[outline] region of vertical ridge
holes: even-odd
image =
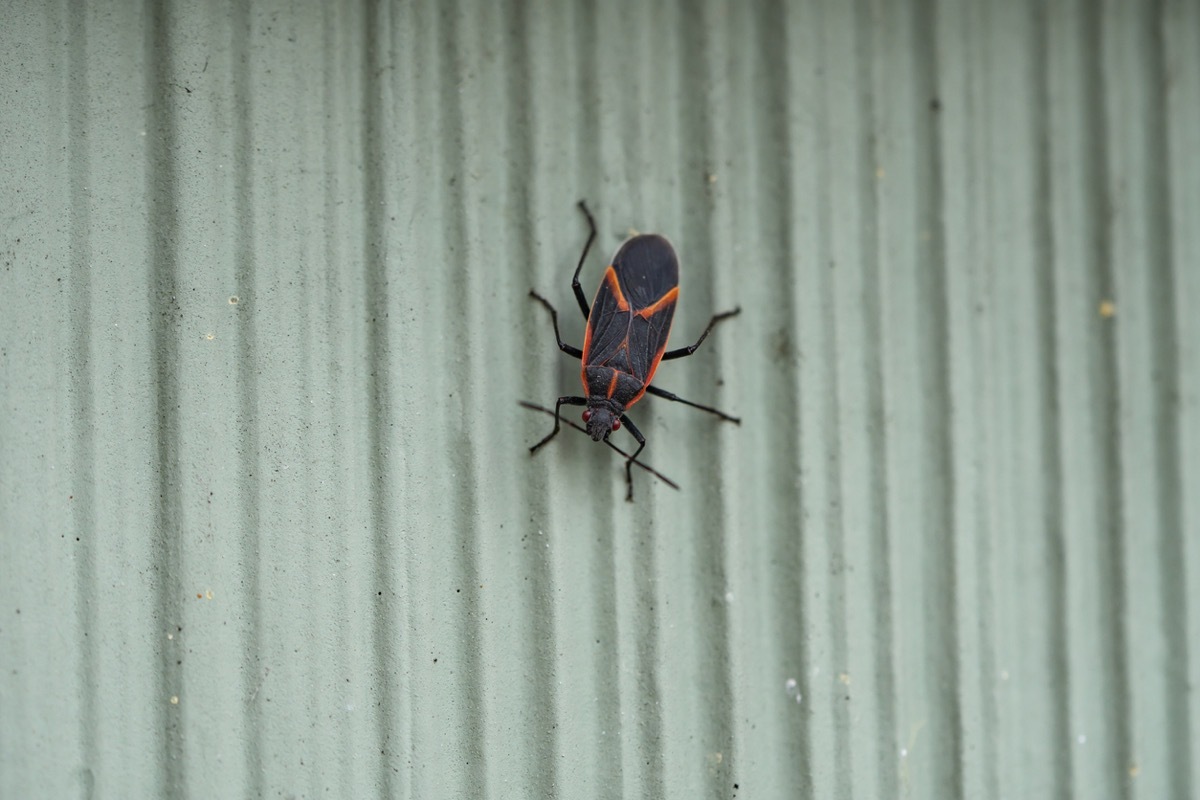
[[[71,512],[71,526],[78,545],[74,562],[76,620],[82,634],[79,638],[78,686],[81,711],[79,718],[84,775],[91,775],[97,760],[96,665],[94,633],[98,632],[92,598],[96,597],[96,475],[94,391],[95,376],[91,351],[93,307],[91,265],[91,208],[89,198],[91,171],[88,156],[88,115],[87,10],[79,0],[71,0],[67,13],[68,63],[68,144],[70,288],[72,436],[74,440]]]
[[[338,5],[326,3],[322,7],[322,52],[327,68],[324,75],[323,98],[325,107],[331,109],[323,119],[323,139],[329,143],[324,162],[324,216],[329,227],[325,236],[326,291],[330,301],[325,321],[331,340],[326,371],[337,379],[356,372],[339,358],[340,341],[357,341],[365,332],[365,322],[361,321],[365,299],[353,298],[344,287],[352,285],[357,278],[334,266],[355,255],[361,242],[353,242],[348,234],[337,235],[351,227],[342,225],[339,213],[343,188],[338,181],[340,164],[357,143],[344,134],[338,118],[352,116],[344,110],[358,105],[342,90],[341,76],[349,77],[358,62],[339,46],[365,26],[354,26],[353,10],[340,17]],[[357,729],[366,729],[372,723],[368,721],[346,726],[338,731],[340,763],[332,778],[351,791],[370,785],[371,781],[361,774],[354,760]],[[332,425],[330,458],[346,463],[360,458],[358,437],[339,436],[339,426]],[[336,668],[347,670],[357,649],[355,629],[349,625],[340,625],[335,642],[340,658]],[[338,620],[349,620],[353,611],[349,587],[341,586],[333,613]],[[352,543],[349,537],[337,537],[333,550],[335,563],[350,564],[352,560]],[[331,503],[333,513],[344,516],[357,498],[345,497]],[[339,406],[337,392],[329,391],[326,408],[331,411]],[[371,684],[369,676],[361,676],[353,682],[368,691]],[[369,512],[360,512],[355,515],[369,527]],[[411,797],[411,772],[403,787]],[[369,4],[363,3],[357,13],[369,14]],[[342,322],[359,319],[359,326]],[[336,491],[330,491],[330,498],[336,497]],[[254,514],[257,525],[259,511]]]
[[[233,74],[233,95],[234,121],[233,148],[236,167],[234,194],[237,305],[238,421],[240,474],[238,503],[242,511],[241,576],[249,605],[246,623],[246,640],[242,655],[243,685],[250,735],[245,743],[248,787],[252,797],[262,797],[265,789],[262,763],[263,715],[259,687],[266,678],[261,650],[263,603],[261,581],[262,564],[259,543],[261,531],[260,444],[258,368],[255,357],[259,350],[255,309],[258,289],[254,247],[255,225],[253,135],[251,125],[251,92],[247,69],[234,69]],[[248,5],[242,5],[231,27],[231,48],[241,63],[249,64],[251,19]]]
[[[1163,0],[1151,0],[1146,16],[1151,22],[1142,31],[1146,40],[1138,50],[1151,58],[1147,81],[1145,207],[1147,258],[1151,270],[1150,293],[1153,389],[1156,469],[1160,526],[1158,533],[1162,581],[1159,590],[1164,630],[1166,672],[1164,706],[1167,717],[1168,783],[1173,798],[1192,798],[1190,761],[1193,753],[1191,721],[1188,704],[1180,700],[1190,695],[1188,630],[1189,624],[1186,578],[1180,442],[1180,368],[1172,225],[1169,200],[1172,192],[1172,175],[1168,165],[1169,148],[1165,91],[1168,85],[1167,48],[1163,26],[1167,23]]]
[[[1127,767],[1130,754],[1130,709],[1124,570],[1122,466],[1120,454],[1120,392],[1115,325],[1096,314],[1086,353],[1090,392],[1097,409],[1095,436],[1100,452],[1097,503],[1098,534],[1106,541],[1099,551],[1101,561],[1095,566],[1102,585],[1107,587],[1095,611],[1097,630],[1110,632],[1102,679],[1112,703],[1108,716],[1111,735],[1106,738],[1110,748],[1106,760],[1110,768],[1109,782],[1123,799],[1132,797]],[[1082,25],[1084,70],[1082,91],[1086,125],[1084,162],[1089,168],[1084,175],[1083,211],[1091,265],[1092,309],[1114,296],[1115,288],[1111,223],[1113,218],[1112,179],[1108,163],[1109,151],[1105,93],[1103,32],[1100,14],[1083,14]]]
[[[502,17],[509,21],[508,37],[512,44],[508,56],[505,92],[510,110],[507,116],[506,147],[511,159],[506,206],[515,229],[512,239],[524,285],[533,286],[536,274],[533,190],[539,184],[535,177],[537,166],[533,150],[533,107],[531,101],[534,79],[528,38],[532,12],[524,0],[506,0]],[[529,793],[537,797],[551,798],[558,796],[558,769],[559,735],[557,724],[559,702],[556,663],[557,637],[554,602],[555,597],[551,555],[546,547],[532,546],[522,549],[524,568],[530,577],[529,598],[531,623],[526,629],[526,646],[532,662],[531,674],[536,687],[536,706],[533,710],[533,773],[523,777]],[[534,518],[545,518],[549,509],[543,495],[537,495],[524,484],[521,490],[525,506]],[[522,295],[516,301],[529,304],[531,299]]]
[[[877,592],[873,600],[875,625],[873,633],[879,642],[877,663],[874,678],[880,709],[878,725],[879,752],[885,756],[878,765],[877,783],[884,797],[897,797],[900,787],[896,763],[886,756],[896,753],[897,726],[893,592],[890,565],[892,561],[891,534],[888,515],[888,449],[885,373],[883,362],[883,307],[878,216],[879,188],[876,172],[880,159],[876,131],[876,108],[873,89],[874,51],[868,33],[856,37],[859,96],[858,107],[866,132],[859,147],[863,230],[864,310],[865,370],[867,377],[867,417],[869,421],[869,451],[876,455],[871,461],[869,482],[871,487],[870,537],[875,557],[870,566]],[[860,31],[870,31],[872,0],[855,0],[855,18]]]
[[[935,783],[943,792],[961,795],[965,790],[963,767],[962,714],[957,607],[956,481],[953,428],[954,407],[951,368],[949,304],[951,300],[945,241],[943,148],[945,144],[938,116],[929,114],[927,105],[937,96],[938,46],[936,39],[927,48],[916,48],[914,131],[916,141],[926,143],[916,152],[918,189],[915,220],[920,231],[929,233],[928,251],[917,249],[917,296],[931,299],[928,315],[920,315],[917,330],[920,385],[931,389],[930,401],[924,413],[931,474],[946,479],[927,481],[922,513],[928,521],[924,542],[930,557],[924,561],[924,582],[930,623],[925,644],[927,660],[927,689],[939,710],[934,713],[932,731],[935,741],[945,741],[952,755],[934,762],[942,771]],[[915,0],[913,7],[913,30],[920,32],[937,32],[935,0]]]
[[[468,590],[464,597],[464,641],[460,650],[463,666],[464,718],[468,784],[478,796],[488,796],[485,742],[485,705],[482,692],[484,672],[480,653],[482,608],[479,586],[476,462],[476,449],[465,426],[451,446],[452,474],[463,476],[463,484],[459,486],[459,500],[452,512],[455,535],[461,540],[455,570]],[[457,275],[467,275],[467,211],[462,184],[466,179],[461,96],[459,89],[461,56],[458,26],[459,4],[447,3],[439,6],[437,37],[440,55],[438,92],[441,115],[440,129],[450,133],[443,139],[440,154],[448,184],[441,192],[446,225],[445,246]],[[460,278],[451,281],[444,319],[455,319],[461,310],[468,307],[468,280]],[[465,336],[455,336],[449,343],[449,349],[464,374],[469,374],[475,357]]]

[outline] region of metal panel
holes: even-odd
[[[1196,642],[1200,642],[1200,269],[1200,4],[935,2],[655,3],[36,3],[8,5],[0,36],[0,797],[754,797],[1189,798],[1200,792]],[[582,196],[597,213],[604,257],[634,228],[670,235],[684,264],[675,346],[691,341],[714,311],[741,306],[692,359],[662,366],[661,386],[742,416],[740,428],[653,397],[635,408],[648,462],[682,484],[678,492],[639,473],[631,505],[614,454],[569,431],[532,460],[525,451],[551,424],[515,403],[578,392],[578,365],[555,350],[548,316],[526,296],[533,287],[558,303],[569,341],[583,338],[567,282],[586,232],[573,203]],[[583,271],[588,293],[599,279],[603,255]]]

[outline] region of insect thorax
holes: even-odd
[[[584,370],[584,384],[587,391],[589,407],[610,407],[618,417],[624,409],[640,396],[644,388],[642,382],[632,375],[606,366],[587,366]]]

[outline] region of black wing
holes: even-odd
[[[624,243],[614,257],[613,264],[622,290],[632,310],[636,312],[653,306],[679,285],[679,266],[675,252],[669,241],[660,235],[637,235]]]
[[[664,350],[673,320],[678,287],[678,262],[673,249],[665,238],[655,235],[642,235],[631,238],[621,246],[596,295],[589,320],[584,350],[585,364],[607,366],[632,375],[648,385]]]
[[[628,340],[632,312],[623,296],[619,294],[619,283],[614,270],[609,267],[593,301],[585,336],[583,361],[585,365],[608,366],[623,372],[632,373],[626,344]]]

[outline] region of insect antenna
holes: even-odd
[[[653,475],[672,488],[678,490],[680,489],[679,485],[664,475],[643,462],[637,460],[630,462]],[[518,404],[522,407],[543,413],[553,417],[556,412],[537,404],[526,401],[519,401]],[[561,419],[561,423],[587,435],[587,431],[581,426],[567,419]],[[629,459],[629,454],[619,447],[606,439],[604,443],[625,458]]]

